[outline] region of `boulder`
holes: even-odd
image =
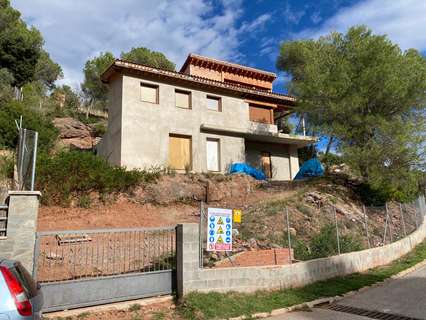
[[[79,149],[90,149],[96,144],[95,139],[92,135],[92,129],[88,126],[81,122],[73,118],[55,118],[53,121],[54,126],[59,130],[59,137],[62,143],[66,146],[73,147]]]

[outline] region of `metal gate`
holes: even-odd
[[[175,268],[176,236],[175,226],[166,228],[110,229],[71,231],[38,232],[36,237],[34,275],[41,285],[44,296],[44,304],[43,311],[48,312],[129,300],[158,295],[169,294],[174,290]]]

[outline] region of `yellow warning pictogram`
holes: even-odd
[[[219,219],[217,223],[219,225],[223,225],[224,224],[223,221],[222,217],[219,217]]]
[[[219,236],[216,242],[216,244],[223,244],[224,242],[221,236]]]
[[[217,229],[217,234],[224,234],[222,227],[223,226],[219,226],[218,231]]]

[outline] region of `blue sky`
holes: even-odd
[[[369,26],[377,33],[385,33],[404,49],[413,47],[423,52],[426,52],[426,0],[270,0],[56,0],[11,0],[12,5],[22,12],[24,20],[30,25],[37,27],[43,34],[46,48],[56,62],[61,64],[64,71],[64,78],[60,81],[77,87],[82,80],[82,69],[86,60],[104,51],[111,51],[116,55],[133,47],[142,46],[165,53],[179,68],[188,53],[192,52],[240,63],[275,72],[275,61],[279,51],[279,42],[303,38],[315,38],[334,30],[344,32],[350,25],[365,24]],[[285,77],[280,73],[273,90],[284,91]]]

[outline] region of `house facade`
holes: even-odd
[[[102,75],[102,81],[109,85],[108,128],[98,148],[98,153],[111,163],[129,168],[149,168],[155,166],[167,167],[178,171],[211,172],[226,173],[232,163],[246,162],[264,171],[269,178],[277,180],[290,180],[296,175],[299,169],[297,149],[316,141],[313,137],[291,135],[280,132],[276,123],[278,119],[292,112],[295,101],[293,97],[272,92],[272,83],[276,76],[272,73],[197,55],[190,54],[179,72],[173,72],[120,60],[116,60]]]

